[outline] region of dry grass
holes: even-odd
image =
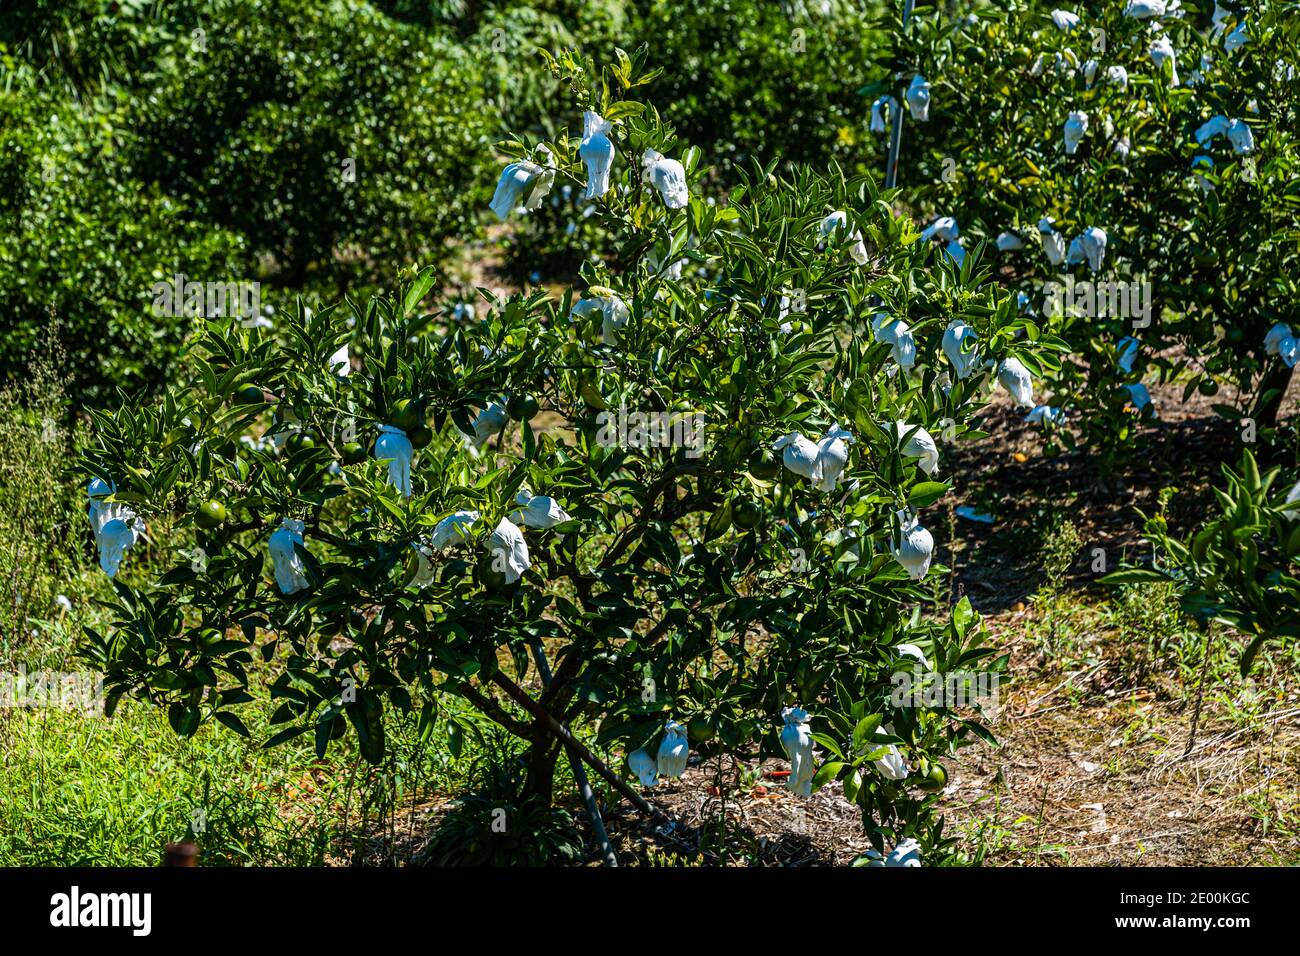
[[[1244,727],[1212,708],[1190,755],[1184,759],[1189,730],[1187,697],[1168,699],[1151,687],[1101,689],[1110,647],[1101,645],[1102,667],[1061,678],[1038,670],[1026,656],[1037,656],[1020,630],[1025,613],[1000,614],[991,624],[1011,643],[1013,673],[1026,675],[1003,694],[1001,712],[990,727],[1003,744],[999,751],[983,750],[954,765],[944,797],[949,816],[998,850],[988,862],[1012,864],[1153,865],[1232,865],[1292,862],[1300,856],[1300,835],[1295,832],[1300,756],[1300,697],[1293,689],[1287,696],[1288,705]]]

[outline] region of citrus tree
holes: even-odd
[[[81,402],[111,401],[117,386],[133,391],[159,386],[190,329],[184,316],[149,316],[152,284],[172,269],[194,275],[237,276],[248,252],[242,238],[226,229],[196,225],[187,208],[140,184],[114,154],[120,139],[95,116],[39,88],[31,78],[13,80],[13,87],[0,101],[0,147],[10,159],[0,176],[0,306],[6,317],[0,336],[0,376],[21,380],[30,351],[44,347],[53,312],[65,330],[70,396]]]
[[[483,194],[491,143],[503,127],[483,75],[496,50],[488,44],[468,46],[434,32],[394,21],[368,4],[345,2],[311,3],[277,0],[269,17],[266,4],[226,0],[220,4],[174,4],[171,13],[192,30],[161,43],[151,67],[158,74],[134,101],[129,121],[138,132],[127,157],[139,179],[188,200],[205,219],[244,235],[252,251],[267,260],[258,271],[289,287],[343,288],[371,277],[373,263],[433,262],[442,254],[451,235],[467,236]],[[437,188],[422,179],[429,168],[443,170]]]
[[[808,728],[791,786],[803,793],[838,778],[876,844],[917,838],[935,861],[952,851],[932,810],[947,755],[986,732],[977,716],[939,699],[898,700],[893,676],[920,664],[943,674],[1001,665],[967,601],[949,613],[926,511],[948,492],[947,446],[979,436],[972,423],[997,377],[1020,388],[1053,364],[1057,349],[969,256],[960,270],[930,247],[870,178],[752,166],[724,206],[700,199],[701,158],[653,110],[630,98],[644,76],[645,48],[603,69],[568,52],[550,61],[584,123],[543,143],[514,139],[492,208],[515,219],[562,183],[587,192],[616,254],[584,266],[580,290],[484,296],[477,322],[425,304],[437,280],[432,268],[405,271],[390,294],[285,314],[274,332],[212,321],[184,364],[192,374],[155,404],[94,414],[95,441],[79,463],[105,543],[131,541],[132,520],[151,526],[168,559],[155,574],[128,548],[117,579],[112,626],[88,632],[84,654],[104,672],[111,704],[131,693],[165,706],[179,734],[214,719],[240,733],[252,673],[270,668],[276,743],[311,733],[320,752],[351,728],[367,761],[385,759],[385,721],[401,712],[432,733],[444,694],[457,695],[529,744],[527,797],[550,800],[563,727],[636,764],[668,735],[679,774],[683,725],[692,749],[781,756],[782,724]],[[554,668],[548,681],[530,682],[540,649]]]
[[[957,219],[963,241],[997,243],[1000,277],[1070,343],[1072,355],[1052,382],[1051,403],[1071,409],[1082,440],[1109,453],[1133,446],[1139,421],[1152,415],[1146,384],[1180,380],[1185,401],[1195,391],[1214,396],[1224,382],[1234,384],[1242,400],[1220,407],[1223,414],[1252,416],[1261,426],[1273,425],[1294,358],[1264,344],[1270,327],[1296,323],[1297,212],[1300,200],[1295,124],[1300,97],[1294,63],[1300,27],[1291,4],[1262,2],[1241,11],[1208,3],[1120,2],[1060,5],[1018,0],[957,18],[930,7],[918,9],[907,25],[895,22],[895,45],[887,66],[903,101],[902,84],[919,75],[929,84],[928,120],[908,123],[900,175],[929,213]],[[1056,431],[1055,438],[1073,444],[1070,431]]]

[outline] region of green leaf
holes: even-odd
[[[1135,569],[1125,569],[1111,573],[1100,578],[1100,583],[1115,586],[1119,585],[1158,582],[1162,582],[1170,580],[1169,576],[1153,569]]]
[[[1251,640],[1242,655],[1240,665],[1240,673],[1243,678],[1247,677],[1259,650],[1270,635],[1266,634],[1259,634]]]
[[[926,481],[918,484],[911,489],[908,500],[911,507],[918,509],[924,508],[935,503],[950,489],[946,483],[940,482]]]
[[[731,503],[728,499],[717,509],[710,518],[705,530],[704,541],[711,541],[723,535],[730,527],[732,523],[731,508]]]
[[[420,272],[406,292],[403,307],[403,315],[408,315],[412,313],[432,287],[436,277],[436,269],[432,266],[427,266]]]
[[[311,728],[304,726],[298,726],[285,729],[272,736],[263,746],[266,750],[284,743],[308,732]]]
[[[812,790],[815,791],[830,781],[836,778],[846,765],[843,762],[835,761],[825,763],[817,770],[812,783]]]
[[[177,702],[170,705],[168,711],[168,720],[173,729],[179,736],[188,738],[194,734],[199,725],[201,717],[198,708]]]
[[[240,719],[232,713],[222,711],[216,713],[215,716],[218,721],[242,737],[248,738],[250,735],[248,729]]]
[[[964,639],[976,617],[968,597],[964,596],[952,610],[952,626],[959,637]]]

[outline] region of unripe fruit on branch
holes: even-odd
[[[215,499],[210,499],[200,506],[195,515],[196,522],[200,527],[211,530],[220,526],[227,519],[227,510],[223,503]]]
[[[317,443],[315,436],[310,432],[306,431],[300,431],[295,433],[289,438],[286,446],[291,453],[294,453],[302,450],[316,447]]]
[[[423,425],[424,413],[422,403],[416,400],[400,399],[391,407],[389,417],[391,424],[405,432],[409,433]]]
[[[539,401],[532,394],[521,393],[512,394],[507,403],[507,412],[512,419],[522,422],[529,421],[537,415],[540,409]]]
[[[262,389],[255,385],[249,385],[239,389],[232,397],[232,403],[237,404],[249,405],[252,404],[260,404],[265,402],[265,395]]]
[[[775,480],[779,475],[782,467],[780,459],[763,447],[758,447],[752,454],[749,461],[749,472],[756,478],[767,481]]]
[[[946,771],[942,765],[936,762],[930,766],[928,773],[916,782],[921,789],[928,791],[940,791],[946,786],[947,778]]]
[[[713,739],[716,735],[716,729],[711,719],[702,714],[692,717],[688,724],[688,734],[691,741],[698,743],[704,743]]]
[[[761,521],[763,514],[763,509],[755,500],[745,495],[739,495],[732,501],[732,516],[734,524],[739,528],[746,530],[756,527]]]

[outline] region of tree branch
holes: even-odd
[[[665,817],[664,813],[653,806],[634,790],[567,730],[546,710],[530,697],[519,687],[498,671],[492,676],[492,680],[523,708],[531,714],[555,737],[570,748],[577,757],[587,764],[613,788],[627,798],[642,812],[653,817]]]
[[[509,731],[522,739],[534,742],[541,736],[540,729],[537,724],[528,724],[513,717],[494,699],[481,692],[467,682],[460,689],[460,693],[485,715]]]

